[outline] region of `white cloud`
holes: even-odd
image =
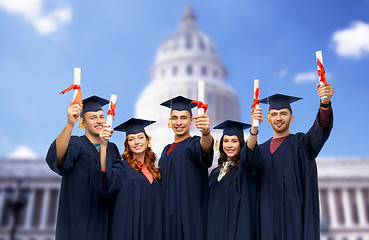
[[[19,146],[18,148],[8,155],[8,158],[17,159],[31,159],[29,160],[37,159],[37,156],[32,150],[25,146]]]
[[[317,70],[315,71],[300,73],[298,73],[294,78],[294,82],[297,83],[312,82],[316,82],[316,84],[319,80],[318,74]],[[332,79],[332,75],[330,72],[326,72],[327,83],[328,81],[329,83]]]
[[[279,72],[279,76],[283,78],[284,77],[287,75],[287,71],[288,70],[284,69]]]
[[[337,54],[343,57],[350,57],[359,58],[365,54],[369,54],[369,24],[361,21],[357,21],[352,23],[349,28],[341,30],[335,32],[332,39],[335,46],[335,50]]]
[[[23,17],[35,28],[38,33],[45,35],[50,34],[58,30],[63,24],[67,24],[72,18],[72,11],[68,5],[55,7],[53,11],[49,12],[45,12],[43,8],[43,4],[44,0],[0,0],[0,7],[7,11],[9,13],[19,15]]]

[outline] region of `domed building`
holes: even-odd
[[[196,18],[191,8],[187,6],[179,23],[178,29],[163,42],[158,48],[155,61],[150,72],[151,81],[144,90],[136,103],[136,117],[148,119],[157,121],[152,128],[148,128],[148,134],[152,136],[153,141],[152,146],[156,154],[160,156],[162,150],[166,144],[173,142],[174,138],[173,131],[168,128],[168,124],[170,112],[168,108],[160,106],[160,103],[179,95],[192,99],[197,100],[198,88],[198,81],[205,81],[205,102],[209,107],[206,113],[210,116],[211,128],[217,124],[227,119],[240,121],[240,106],[235,91],[224,83],[227,72],[221,61],[214,44],[208,36],[198,29]],[[192,125],[191,135],[200,135],[199,131]],[[192,114],[197,115],[195,107]]]

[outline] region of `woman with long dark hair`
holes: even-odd
[[[257,144],[257,140],[258,128],[244,123],[228,120],[218,125],[213,129],[223,129],[223,134],[220,140],[218,166],[211,173],[209,177],[209,186],[208,223],[207,240],[228,240],[239,239],[252,240],[256,239],[256,211],[257,189],[257,172],[263,161]],[[252,118],[257,119],[262,123],[263,117],[261,108],[256,108],[252,113]],[[243,136],[244,134],[243,130],[250,127],[250,135],[246,144]]]
[[[156,157],[150,146],[150,139],[143,128],[154,122],[156,122],[133,118],[117,126],[114,130],[126,132],[126,137],[124,143],[125,149],[122,156],[123,160],[119,159],[112,160],[112,166],[107,166],[107,159],[110,155],[103,143],[108,142],[105,138],[111,136],[112,131],[106,124],[104,128],[100,133],[101,145],[100,156],[101,170],[98,171],[98,180],[101,184],[101,192],[112,200],[112,213],[110,234],[108,239],[117,240],[125,239],[150,240],[162,240],[162,234],[161,203],[160,172],[159,168],[155,166]]]

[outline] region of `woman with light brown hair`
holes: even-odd
[[[114,130],[127,132],[124,144],[125,148],[124,152],[122,156],[123,160],[117,159],[110,161],[105,160],[110,157],[110,153],[106,151],[107,137],[110,137],[113,131],[106,124],[100,134],[101,147],[100,154],[100,159],[101,169],[98,170],[98,176],[97,180],[100,181],[101,187],[100,191],[112,200],[112,215],[110,229],[109,239],[132,239],[151,240],[162,239],[161,199],[160,176],[159,168],[154,166],[156,157],[150,146],[150,139],[143,128],[155,122],[139,119],[132,118],[116,127]],[[107,165],[106,162],[112,162],[112,166]]]

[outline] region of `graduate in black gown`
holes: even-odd
[[[108,201],[100,196],[97,190],[95,174],[97,166],[99,162],[99,154],[100,144],[99,134],[105,122],[104,114],[101,107],[110,101],[94,96],[93,96],[83,100],[83,107],[77,104],[72,101],[67,109],[68,120],[66,126],[57,138],[51,145],[47,153],[46,162],[53,171],[62,176],[56,228],[56,240],[97,240],[106,239],[108,234],[108,209],[109,205]],[[85,135],[81,136],[71,136],[73,128],[81,113],[82,122],[85,129]],[[121,156],[115,144],[109,143],[107,147],[110,154],[117,157]]]
[[[109,142],[104,138],[111,136],[112,131],[106,124],[100,133],[101,147],[100,155],[101,159],[101,169],[97,169],[101,184],[101,190],[103,194],[113,200],[111,225],[110,230],[109,239],[116,240],[162,240],[162,220],[160,177],[160,173],[159,168],[155,167],[156,156],[149,145],[150,143],[149,137],[143,128],[155,122],[154,121],[132,118],[116,127],[115,130],[126,132],[126,137],[124,143],[125,149],[123,155],[123,161],[119,158],[112,159],[112,171],[107,171],[106,166],[106,161],[112,157],[106,147]]]
[[[291,103],[300,99],[294,97],[278,94],[262,99],[260,102],[269,104],[268,120],[271,124],[274,131],[274,137],[259,146],[265,162],[260,172],[259,189],[260,193],[259,208],[258,206],[260,221],[260,238],[263,240],[269,240],[273,239],[280,240],[313,240],[320,239],[319,200],[317,169],[315,160],[330,134],[332,128],[333,118],[330,100],[333,94],[333,88],[330,84],[322,86],[317,84],[318,97],[327,96],[327,98],[321,100],[320,108],[313,125],[307,133],[301,133],[291,134],[289,131],[289,126],[294,120],[290,104]]]
[[[159,164],[161,172],[163,220],[163,239],[168,240],[193,240],[200,239],[205,240],[206,236],[208,193],[208,167],[212,166],[213,152],[213,139],[210,133],[210,119],[205,113],[195,117],[192,117],[191,107],[197,106],[194,104],[190,106],[191,100],[180,96],[160,104],[171,109],[170,116],[170,121],[174,134],[174,143],[167,145],[162,152]],[[202,129],[202,137],[196,136],[191,137],[190,132],[190,127],[196,119],[196,128]]]
[[[251,240],[256,240],[256,219],[257,181],[257,173],[260,167],[263,162],[257,142],[258,127],[234,121],[228,120],[214,127],[214,129],[223,129],[223,135],[220,141],[220,155],[217,168],[213,169],[209,177],[209,185],[210,191],[209,195],[208,218],[208,229],[207,240],[232,240],[236,239]],[[262,122],[263,118],[261,108],[256,108],[252,113],[252,117]],[[243,130],[251,127],[250,134],[246,145],[245,143]]]

